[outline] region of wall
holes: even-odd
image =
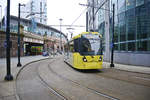
[[[150,68],[150,63],[149,58],[150,60],[150,54],[142,53],[144,54],[140,53],[126,52],[122,53],[116,52],[114,54],[114,60],[116,63],[127,64],[132,65],[145,66],[149,66]]]
[[[17,38],[18,40],[17,36],[18,38],[17,33],[10,33],[10,41],[12,41],[12,47],[10,52],[11,56],[12,57],[17,56],[18,47],[17,46]],[[0,31],[0,58],[6,57],[6,48],[4,46],[4,42],[6,39],[6,33],[4,31]],[[23,56],[23,35],[21,35],[20,40],[21,46],[21,50],[20,53],[21,51],[21,56]]]

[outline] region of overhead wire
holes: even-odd
[[[82,15],[87,11],[88,7],[84,9],[78,17],[74,20],[70,26],[71,27]]]

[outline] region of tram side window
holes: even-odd
[[[79,52],[79,39],[75,39],[74,42],[74,52]]]
[[[73,49],[73,45],[70,45],[70,52],[71,52],[75,51]]]
[[[74,52],[74,45],[72,44],[69,45],[69,50],[70,52]]]

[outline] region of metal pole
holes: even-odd
[[[7,71],[7,75],[5,76],[5,80],[9,81],[13,80],[13,76],[11,75],[11,71],[10,58],[10,0],[7,0],[7,22],[6,35],[7,46],[6,50],[7,48],[6,53],[7,59],[6,57],[7,69],[6,68]]]
[[[20,8],[21,4],[19,2],[18,9],[18,62],[17,67],[21,67],[22,66],[20,62]]]
[[[60,18],[59,21],[60,19],[60,50],[63,51],[61,50],[62,46],[62,38],[61,25],[61,21],[64,20]]]
[[[86,12],[86,32],[88,32],[88,27],[89,29],[88,22],[89,18],[88,17],[88,12]]]
[[[1,30],[2,28],[2,5],[0,5],[1,9]]]
[[[93,6],[92,10],[93,14],[93,31],[95,31],[95,16],[94,11],[95,13],[94,9],[95,3],[94,5],[94,0],[93,1]]]
[[[111,47],[112,45],[111,56],[111,62],[110,67],[114,67],[113,58],[114,60],[114,21],[115,17],[114,19],[115,15],[115,4],[113,4],[113,20],[112,33],[112,42]]]
[[[71,40],[73,36],[73,33],[71,33]]]

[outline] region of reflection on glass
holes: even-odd
[[[126,49],[126,43],[121,43],[120,45],[120,49],[121,51],[125,51]]]
[[[135,42],[129,42],[128,45],[128,51],[135,51]]]
[[[146,16],[147,12],[146,11],[146,7],[144,6],[140,6],[142,7],[137,7],[136,9],[137,17],[136,15],[136,20],[137,28],[136,26],[137,32],[137,39],[142,39],[147,38],[147,37],[148,33],[147,35],[148,31],[148,25],[149,21],[148,20],[148,16]]]
[[[82,36],[82,41],[80,45],[81,45],[81,46],[80,50],[81,48],[80,53],[83,55],[99,55],[101,53],[101,49],[100,46],[101,48],[100,43],[100,39],[99,35],[94,35],[90,34],[86,35],[88,34]]]
[[[114,50],[118,50],[118,45],[120,44],[114,44]]]
[[[118,0],[119,5],[118,6],[119,13],[121,13],[125,11],[125,0]],[[116,6],[117,6],[117,5],[116,4]]]
[[[147,51],[147,46],[148,48],[147,44],[148,46],[148,41],[138,41],[137,44],[138,44],[137,47],[138,51]]]
[[[135,0],[126,0],[126,10],[127,10],[131,9],[135,7]]]
[[[115,12],[115,27],[114,40],[116,46],[115,49],[116,51],[117,49],[121,51],[127,50],[130,51],[150,51],[150,15],[150,0],[111,0],[110,5],[110,9],[112,9],[112,4],[115,3],[115,10],[118,10],[116,11]],[[112,20],[110,16],[110,24],[112,24],[111,21]],[[110,29],[110,31],[110,39],[112,33]]]
[[[144,0],[136,0],[136,6],[140,6],[140,5],[144,4]]]

